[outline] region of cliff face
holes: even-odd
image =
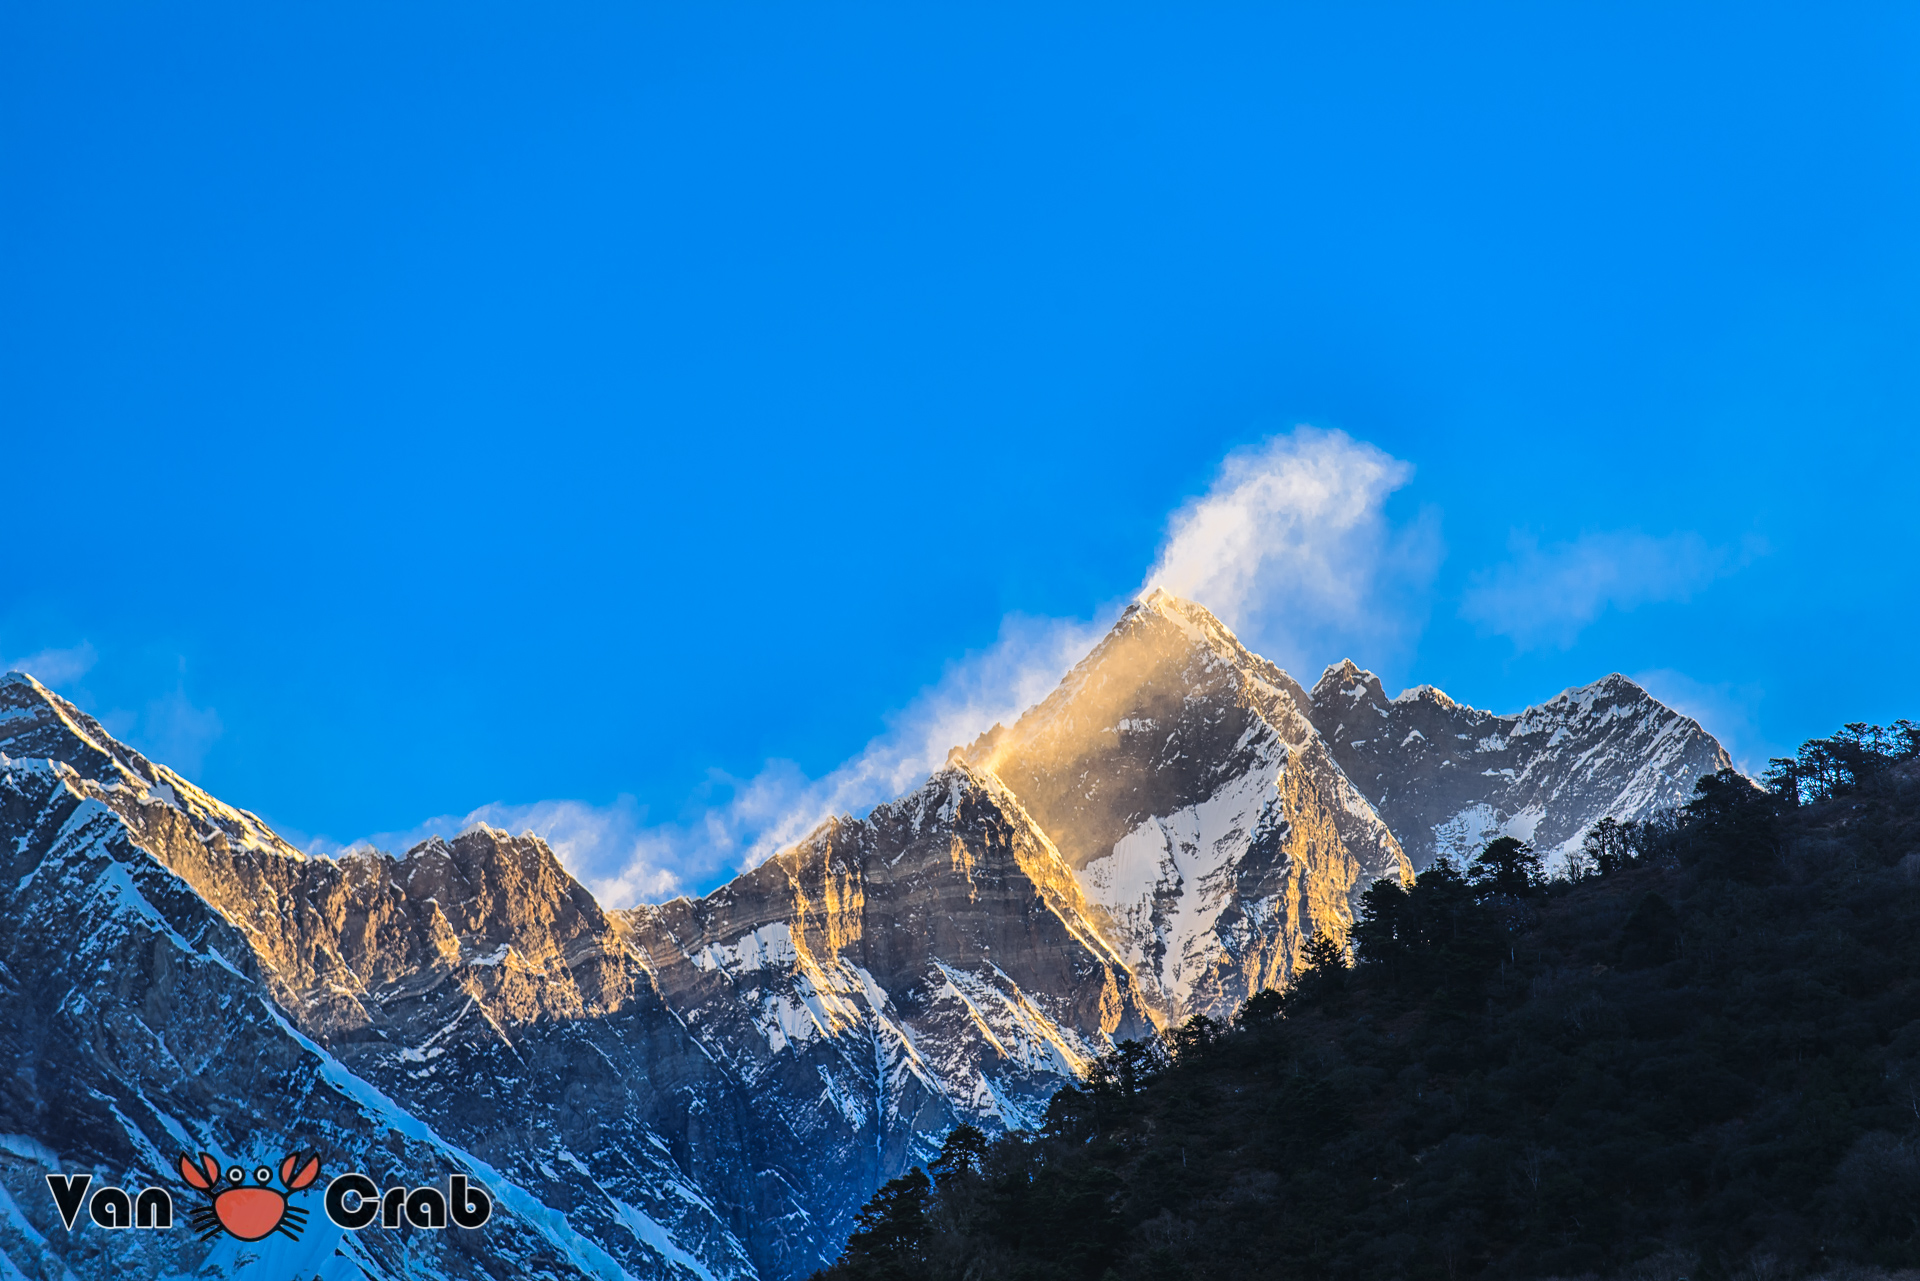
[[[1059,844],[1097,915],[1165,1019],[1179,1020],[1192,1013],[1226,1016],[1251,992],[1288,981],[1303,944],[1319,931],[1344,934],[1356,896],[1377,878],[1410,873],[1397,840],[1332,757],[1308,716],[1311,701],[1295,681],[1247,649],[1206,610],[1158,592],[1133,608],[1052,695],[1009,728],[996,727],[969,748],[969,757],[995,770]]]
[[[871,1186],[919,1159],[960,1119],[996,1128],[1033,1125],[1049,1094],[1122,1036],[1151,1034],[1153,1024],[1123,963],[1093,925],[1070,869],[1013,796],[990,774],[956,762],[915,793],[860,820],[836,821],[708,899],[607,915],[538,840],[480,828],[394,856],[359,852],[334,860],[305,857],[261,824],[112,741],[97,724],[29,680],[0,686],[0,751],[38,750],[81,764],[40,763],[41,774],[96,805],[95,820],[169,893],[221,928],[274,1026],[344,1080],[451,1145],[491,1184],[510,1181],[527,1203],[564,1214],[573,1265],[591,1271],[602,1253],[633,1275],[797,1275],[832,1255]],[[102,1149],[162,1182],[179,1136],[157,1119],[140,1138]],[[45,801],[7,808],[8,827],[47,821]],[[38,1209],[45,1193],[22,1170],[16,1200]],[[186,1130],[217,1131],[204,1108]],[[48,1038],[29,1033],[16,1048],[26,1055]],[[229,1107],[218,1090],[204,1107]]]
[[[1311,716],[1332,753],[1399,838],[1417,869],[1442,856],[1469,858],[1497,835],[1512,835],[1534,844],[1551,865],[1561,865],[1592,825],[1606,815],[1627,822],[1685,802],[1699,776],[1732,767],[1726,750],[1695,721],[1666,707],[1629,679],[1615,674],[1509,717],[1464,706],[1431,686],[1419,686],[1389,700],[1375,675],[1348,662],[1329,667],[1313,689]]]
[[[289,1275],[798,1277],[832,1257],[872,1188],[930,1154],[960,1120],[994,1130],[1035,1125],[1050,1094],[1114,1045],[1198,1012],[1224,1018],[1253,990],[1286,984],[1315,932],[1343,933],[1365,887],[1510,831],[1560,854],[1600,817],[1643,818],[1727,760],[1710,736],[1617,676],[1508,718],[1462,706],[1426,686],[1388,700],[1374,677],[1349,663],[1328,669],[1309,694],[1199,606],[1158,593],[1135,605],[1043,703],[956,753],[918,789],[859,818],[839,817],[709,896],[605,912],[537,839],[480,827],[394,854],[306,857],[263,824],[112,739],[97,723],[25,676],[0,680],[0,1044],[11,1068],[0,1121],[0,1249],[26,1276],[224,1275],[261,1258]],[[498,1217],[480,1236],[343,1235],[317,1214],[299,1246],[198,1245],[189,1234],[65,1233],[40,1179],[50,1169],[173,1186],[170,1159],[185,1147],[252,1164],[297,1146],[319,1147],[329,1165],[414,1184],[465,1169],[500,1195]]]
[[[756,1256],[747,1242],[756,1215],[805,1213],[786,1196],[761,1197],[763,1156],[742,1091],[686,1036],[616,927],[539,841],[481,829],[392,856],[307,859],[260,824],[111,740],[95,722],[30,681],[11,676],[0,687],[0,747],[8,780],[4,831],[23,866],[3,909],[23,925],[9,932],[4,962],[13,983],[14,1133],[34,1136],[68,1166],[89,1161],[171,1185],[171,1157],[195,1143],[247,1164],[273,1157],[261,1144],[319,1143],[332,1171],[355,1167],[416,1181],[464,1168],[520,1206],[486,1229],[488,1249],[517,1233],[528,1239],[515,1257],[589,1275],[603,1256],[637,1275],[699,1274],[746,1276],[781,1266],[777,1241]],[[61,1078],[28,1066],[77,1046],[98,1071],[81,1104]],[[7,1187],[27,1213],[46,1209],[45,1185],[25,1166]],[[401,1250],[402,1241],[361,1234],[356,1249]],[[61,996],[44,1019],[25,1017],[39,994]],[[199,972],[220,991],[180,990],[181,977]],[[477,1257],[445,1271],[498,1271]],[[96,1029],[73,1023],[86,1010],[109,1022]],[[181,1249],[173,1234],[155,1234],[152,1248]],[[558,1238],[544,1206],[565,1214]],[[330,1231],[316,1211],[309,1235]]]
[[[786,1139],[808,1187],[847,1189],[831,1228],[843,1237],[864,1192],[914,1162],[928,1159],[947,1130],[962,1120],[996,1129],[1032,1127],[1052,1091],[1123,1037],[1152,1031],[1127,970],[1088,919],[1076,885],[1052,844],[992,775],[955,761],[906,798],[876,808],[866,819],[829,821],[800,843],[706,898],[637,909],[625,916],[664,996],[705,1049],[750,1089],[761,1124]]]
[[[0,1183],[10,1200],[0,1245],[20,1275],[98,1277],[180,1275],[223,1277],[257,1265],[289,1275],[589,1276],[594,1258],[623,1259],[645,1276],[651,1254],[639,1240],[597,1233],[589,1215],[555,1219],[514,1171],[529,1164],[513,1143],[500,1143],[497,1166],[466,1140],[500,1133],[479,1119],[491,1079],[469,1066],[457,1113],[409,1106],[352,1069],[294,1025],[242,931],[137,841],[96,784],[55,763],[7,758],[0,766],[0,812],[6,815],[4,886],[0,886],[0,969],[7,1014],[0,1036],[8,1086],[0,1101]],[[183,1215],[191,1200],[170,1169],[179,1151],[204,1149],[251,1166],[303,1148],[321,1150],[330,1172],[359,1168],[384,1181],[439,1182],[459,1170],[492,1187],[500,1201],[480,1252],[457,1234],[344,1233],[329,1224],[309,1197],[312,1215],[300,1241],[199,1243],[191,1232],[68,1232],[54,1217],[43,1174],[91,1172],[99,1184],[171,1186]],[[621,1170],[601,1190],[584,1181],[601,1204],[620,1196]],[[657,1196],[671,1168],[663,1164],[639,1175]],[[702,1226],[720,1242],[727,1230],[714,1221]]]

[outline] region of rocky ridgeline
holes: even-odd
[[[1051,843],[993,776],[956,763],[932,776],[918,791],[859,820],[836,820],[704,900],[679,900],[626,914],[661,993],[704,1047],[749,1089],[765,1126],[783,1134],[804,1162],[803,1186],[816,1189],[842,1180],[869,1189],[909,1163],[926,1160],[957,1119],[1003,1128],[1031,1127],[1059,1082],[1079,1073],[1118,1037],[1144,1035],[1153,1025],[1124,965],[1089,919],[1076,884]]]
[[[1165,1019],[1196,1013],[1227,1014],[1252,992],[1287,980],[1298,950],[1318,930],[1343,930],[1354,895],[1378,878],[1411,871],[1395,837],[1339,769],[1309,719],[1309,699],[1293,679],[1247,649],[1206,610],[1158,592],[1129,612],[1054,693],[1008,728],[997,726],[969,748],[969,756],[999,775],[1061,848],[1101,921]]]
[[[24,676],[0,681],[0,927],[10,1084],[0,1120],[0,1249],[28,1277],[230,1273],[260,1258],[292,1275],[795,1277],[833,1255],[870,1189],[928,1154],[958,1120],[994,1130],[1032,1125],[1052,1091],[1115,1043],[1194,1013],[1226,1015],[1252,990],[1285,982],[1314,932],[1343,930],[1364,887],[1509,831],[1562,851],[1603,814],[1636,819],[1675,802],[1727,756],[1700,728],[1616,675],[1510,718],[1466,708],[1425,686],[1389,700],[1372,674],[1342,663],[1307,692],[1198,606],[1158,593],[1135,605],[1045,702],[955,754],[917,790],[858,819],[839,818],[709,896],[607,913],[537,840],[481,827],[407,851],[314,858],[107,735],[97,723]],[[55,1167],[123,1183],[166,1182],[171,1155],[188,1146],[251,1162],[295,1144],[317,1147],[336,1164],[415,1181],[462,1170],[496,1190],[500,1210],[481,1236],[342,1233],[316,1214],[300,1243],[199,1245],[191,1235],[64,1231],[41,1178]]]
[[[1697,778],[1732,766],[1726,750],[1691,719],[1667,707],[1618,673],[1510,717],[1463,706],[1432,686],[1419,686],[1389,700],[1375,675],[1346,662],[1329,668],[1312,691],[1311,717],[1339,764],[1401,840],[1417,869],[1442,856],[1469,858],[1497,835],[1513,835],[1534,844],[1550,865],[1561,864],[1598,818],[1639,819],[1685,802]]]
[[[806,1214],[795,1202],[757,1203],[754,1167],[761,1154],[743,1091],[694,1044],[660,1000],[620,931],[539,841],[481,829],[393,857],[309,858],[168,770],[113,742],[98,724],[27,679],[0,683],[0,849],[16,851],[0,892],[8,1018],[0,1031],[14,1071],[0,1130],[17,1137],[0,1158],[15,1217],[0,1227],[0,1247],[27,1276],[159,1275],[201,1259],[214,1277],[259,1260],[329,1277],[373,1275],[597,1275],[604,1264],[637,1276],[682,1274],[742,1277],[774,1274],[782,1257],[751,1253],[748,1226],[759,1212]],[[300,1242],[194,1244],[191,1234],[68,1232],[49,1216],[44,1172],[91,1170],[102,1183],[172,1183],[171,1158],[201,1148],[253,1165],[302,1144],[324,1152],[332,1165],[413,1183],[464,1171],[495,1190],[500,1207],[481,1244],[458,1232],[423,1237],[341,1232],[315,1212]]]

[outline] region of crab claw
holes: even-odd
[[[317,1178],[319,1171],[319,1163],[317,1157],[309,1157],[304,1165],[300,1165],[296,1174],[295,1169],[300,1157],[299,1152],[285,1158],[280,1169],[281,1178],[290,1191],[297,1191],[310,1185]]]
[[[221,1170],[220,1163],[210,1154],[203,1152],[201,1156],[201,1168],[205,1171],[209,1182],[203,1186],[210,1187],[218,1184],[221,1179]]]
[[[212,1185],[208,1178],[187,1154],[181,1154],[178,1164],[181,1176],[186,1183],[198,1190],[205,1191],[210,1189]]]

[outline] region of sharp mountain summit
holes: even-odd
[[[278,1276],[796,1278],[834,1259],[864,1198],[968,1122],[989,1133],[1034,1127],[1052,1094],[1116,1045],[1201,1013],[1224,1019],[1260,989],[1287,986],[1315,934],[1343,935],[1365,890],[1511,834],[1562,860],[1600,818],[1643,819],[1680,804],[1730,758],[1701,727],[1616,674],[1509,717],[1472,709],[1425,685],[1388,698],[1375,676],[1347,661],[1307,688],[1247,648],[1202,606],[1157,592],[1135,604],[1041,704],[956,751],[917,788],[859,818],[840,816],[709,895],[617,912],[600,906],[538,838],[479,827],[404,852],[317,857],[109,736],[95,720],[21,673],[0,681],[0,954],[7,1084],[0,1100],[0,1250],[25,1277],[225,1276],[264,1263]],[[498,1209],[484,1230],[343,1232],[317,1214],[300,1241],[200,1243],[191,1233],[64,1229],[46,1192],[45,1174],[85,1171],[126,1188],[165,1183],[182,1150],[250,1164],[299,1149],[382,1182],[428,1183],[461,1172],[493,1189]]]

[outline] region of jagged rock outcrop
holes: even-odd
[[[1389,700],[1369,672],[1340,663],[1307,692],[1198,605],[1156,592],[1135,605],[1043,703],[956,753],[918,789],[859,818],[841,816],[709,896],[606,912],[537,839],[480,827],[406,851],[316,858],[114,739],[77,709],[22,675],[0,680],[0,1041],[11,1072],[0,1107],[0,1247],[25,1276],[229,1275],[251,1257],[289,1275],[797,1278],[831,1258],[873,1186],[929,1156],[951,1125],[1032,1126],[1052,1093],[1115,1043],[1194,1013],[1226,1016],[1254,989],[1286,984],[1314,932],[1343,932],[1365,887],[1509,831],[1563,854],[1598,817],[1645,818],[1727,760],[1710,735],[1617,676],[1507,718],[1461,706],[1426,686]],[[199,1246],[190,1235],[64,1233],[40,1180],[49,1167],[164,1182],[175,1150],[195,1146],[251,1163],[293,1144],[319,1147],[333,1164],[415,1182],[467,1169],[501,1195],[486,1238],[343,1235],[317,1216],[299,1247]]]
[[[992,774],[955,760],[911,794],[858,820],[837,819],[710,896],[637,909],[626,915],[664,996],[710,1053],[749,1087],[764,1126],[790,1136],[793,1151],[805,1154],[808,1185],[870,1188],[910,1164],[927,1160],[945,1132],[963,1120],[994,1129],[1033,1127],[1051,1094],[1121,1037],[1151,1034],[1152,1025],[1122,961],[1093,926],[1074,878],[1047,837]],[[844,1236],[858,1197],[846,1201],[832,1228]]]
[[[6,1193],[0,1245],[16,1274],[31,1277],[230,1276],[244,1268],[339,1281],[371,1275],[586,1277],[594,1273],[595,1244],[442,1129],[401,1107],[292,1026],[266,984],[243,934],[139,843],[93,783],[60,763],[0,758],[0,807],[10,839],[0,846],[0,991],[7,1013],[0,1035],[7,1086],[0,1100],[0,1186]],[[320,1215],[316,1197],[301,1240],[199,1243],[191,1232],[106,1232],[85,1226],[69,1233],[54,1216],[43,1175],[92,1173],[98,1186],[171,1186],[183,1216],[190,1198],[170,1169],[180,1150],[207,1150],[250,1166],[300,1148],[320,1149],[333,1171],[357,1167],[384,1179],[442,1183],[449,1172],[468,1172],[496,1190],[501,1203],[481,1248],[457,1234],[343,1233]]]
[[[0,686],[0,751],[38,750],[79,764],[42,764],[103,807],[100,820],[180,897],[227,932],[229,952],[246,960],[257,999],[336,1074],[513,1187],[527,1205],[561,1213],[574,1266],[592,1269],[603,1254],[632,1275],[800,1276],[831,1256],[871,1186],[928,1155],[946,1130],[963,1118],[995,1128],[1033,1124],[1050,1093],[1120,1037],[1154,1030],[1125,966],[1093,926],[1074,877],[1048,839],[995,777],[957,760],[915,793],[860,820],[837,820],[712,897],[607,915],[537,840],[482,828],[417,846],[402,857],[358,851],[334,860],[303,856],[260,823],[115,742],[91,719],[28,680]],[[149,1137],[148,1174],[168,1145],[165,1124]],[[45,1197],[29,1177],[15,1194],[36,1208]]]
[[[1699,776],[1732,767],[1728,753],[1697,722],[1665,706],[1625,676],[1614,674],[1509,717],[1464,706],[1432,686],[1420,685],[1389,700],[1376,676],[1349,661],[1329,667],[1313,688],[1311,716],[1333,755],[1399,838],[1417,869],[1442,856],[1468,859],[1496,836],[1508,834],[1533,843],[1550,865],[1561,865],[1592,825],[1603,817],[1641,820],[1685,802]]]
[[[968,749],[968,756],[997,772],[1059,845],[1101,922],[1166,1019],[1197,1013],[1226,1017],[1252,992],[1289,981],[1302,946],[1317,932],[1345,934],[1357,896],[1377,879],[1411,871],[1394,837],[1331,756],[1309,718],[1309,697],[1291,677],[1247,649],[1202,607],[1158,591],[1127,610],[1113,630],[1049,697],[1009,728],[996,726]]]
[[[259,1143],[319,1142],[333,1166],[360,1159],[405,1178],[404,1152],[430,1176],[457,1161],[520,1207],[487,1228],[487,1242],[529,1236],[514,1258],[543,1258],[556,1275],[595,1274],[606,1260],[636,1276],[750,1276],[782,1268],[793,1244],[810,1259],[822,1248],[781,1178],[771,1176],[744,1097],[663,1004],[621,930],[537,840],[481,829],[393,856],[304,857],[260,823],[113,741],[97,723],[25,677],[0,681],[0,759],[10,783],[0,815],[25,868],[0,910],[34,925],[11,933],[0,964],[21,993],[61,993],[60,1012],[101,1009],[122,1052],[87,1088],[121,1128],[29,1120],[49,1107],[48,1074],[16,1070],[15,1126],[62,1160],[103,1161],[170,1184],[170,1157],[191,1138],[235,1159],[264,1160]],[[17,1066],[71,1044],[110,1039],[55,1024],[30,1024],[6,1045]],[[110,955],[92,969],[57,968],[57,948],[36,944],[34,929]],[[172,984],[195,966],[236,990],[213,997],[175,995]],[[751,1231],[758,1215],[788,1215],[797,1229],[776,1241]],[[268,1043],[234,1050],[217,1010]],[[45,1211],[45,1184],[8,1185],[17,1203]],[[380,1151],[380,1134],[424,1136],[422,1150]],[[174,1070],[156,1091],[138,1074],[156,1057]],[[82,815],[88,839],[34,839],[42,829],[64,832]],[[365,1134],[312,1109],[316,1099],[344,1117],[358,1110]],[[248,1085],[254,1062],[283,1064],[280,1073]],[[171,1036],[165,1056],[123,1052]],[[282,1099],[266,1092],[300,1072],[307,1078]],[[348,1240],[398,1250],[399,1240],[361,1235]],[[83,871],[62,867],[74,848],[86,851]],[[169,1106],[149,1102],[169,1087],[184,1094]],[[476,1254],[469,1268],[501,1270]],[[116,911],[92,925],[102,903]],[[167,903],[182,922],[155,913]]]

